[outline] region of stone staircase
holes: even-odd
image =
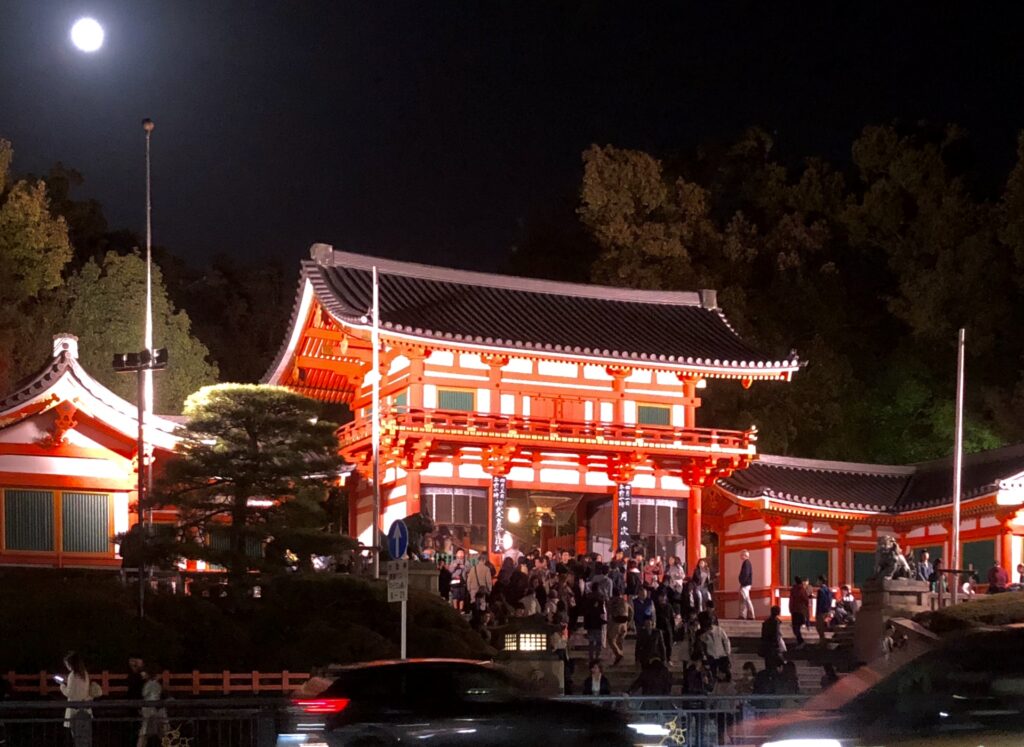
[[[841,672],[844,668],[842,651],[849,649],[853,629],[844,629],[835,634],[828,634],[826,645],[821,647],[817,633],[813,628],[802,631],[806,646],[797,650],[788,620],[783,625],[784,635],[788,649],[787,658],[796,664],[801,694],[813,694],[820,691],[823,666],[826,662],[832,662]],[[720,624],[729,636],[732,647],[732,667],[735,678],[741,674],[744,663],[753,662],[759,671],[764,667],[764,661],[758,653],[762,620],[722,620]],[[618,666],[611,666],[612,656],[606,648],[602,660],[614,694],[624,692],[639,674],[639,668],[634,661],[634,637],[631,633],[624,644],[625,656]],[[586,640],[584,634],[576,634],[571,643],[571,654],[577,661],[577,670],[574,679],[577,684],[586,676]],[[676,679],[682,676],[682,667],[674,661],[670,669]]]

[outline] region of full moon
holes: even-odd
[[[102,27],[95,19],[86,17],[80,19],[75,22],[71,30],[71,37],[72,41],[77,48],[84,52],[95,52],[102,46],[104,38],[104,31]]]

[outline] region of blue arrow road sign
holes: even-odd
[[[408,528],[403,520],[395,520],[390,527],[387,536],[387,546],[390,556],[394,559],[399,559],[405,556],[408,548],[409,534]]]

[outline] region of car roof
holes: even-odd
[[[401,665],[408,666],[417,666],[443,664],[450,665],[464,665],[486,667],[493,667],[493,661],[451,658],[415,658],[413,659],[405,659],[379,660],[341,665],[331,665],[327,670],[333,674],[339,674],[344,672],[357,671],[381,667],[388,667]]]

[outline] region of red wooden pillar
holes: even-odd
[[[1007,573],[1012,581],[1014,580],[1015,570],[1013,563],[1012,543],[1014,539],[1012,521],[1014,515],[1012,512],[1010,515],[1000,516],[1001,521],[1000,538],[1000,561],[1003,568]]]
[[[698,485],[691,485],[687,505],[687,525],[686,566],[687,572],[692,573],[696,567],[702,555],[701,549],[702,529],[702,488]]]
[[[835,527],[837,531],[838,555],[838,559],[836,577],[836,584],[840,586],[851,581],[847,577],[847,536],[849,527],[843,525]]]
[[[783,522],[776,518],[768,518],[767,522],[771,528],[770,553],[771,558],[770,577],[770,583],[772,588],[773,600],[774,605],[774,590],[780,588],[781,584],[781,558],[782,554],[781,539],[781,531]]]
[[[582,499],[576,507],[576,523],[575,550],[577,555],[585,555],[588,551],[587,505]]]

